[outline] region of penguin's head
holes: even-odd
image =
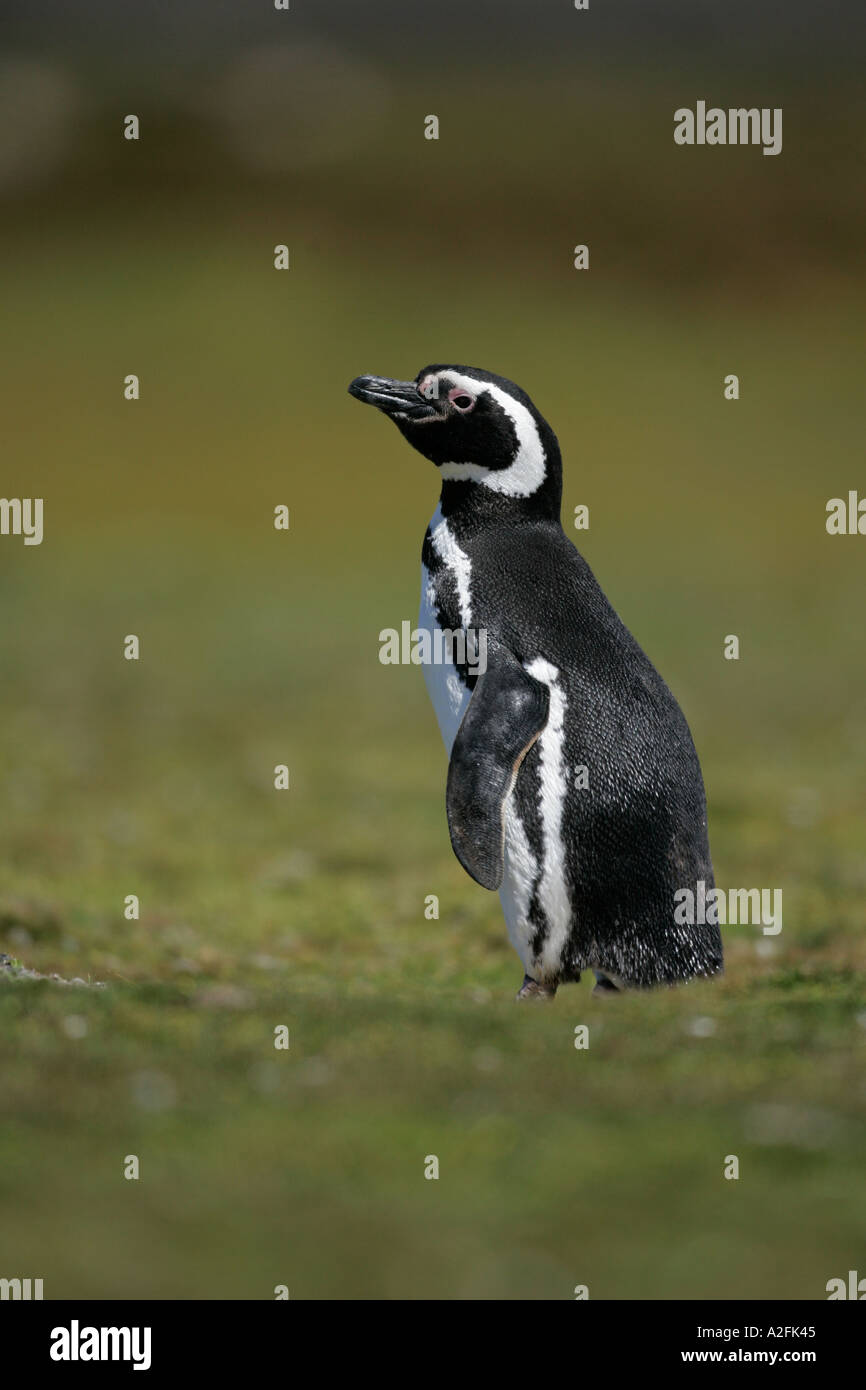
[[[433,364],[424,368],[412,382],[374,376],[360,376],[350,383],[349,392],[359,400],[374,405],[392,419],[406,439],[439,469],[444,485],[455,483],[458,491],[474,486],[503,498],[532,499],[558,511],[561,486],[561,465],[558,445],[553,431],[523,390],[509,380],[477,368]]]

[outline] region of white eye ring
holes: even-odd
[[[448,398],[452,405],[461,413],[467,413],[475,406],[475,399],[464,389],[459,387],[450,390]]]

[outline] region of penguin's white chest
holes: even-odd
[[[538,878],[539,866],[529,845],[523,825],[510,793],[505,805],[505,849],[503,882],[499,894],[509,938],[527,973],[535,966],[530,944],[535,930],[530,921],[529,912],[533,891]],[[453,664],[428,662],[423,667],[426,684],[447,753],[449,757],[470,697]],[[429,650],[437,651],[436,634],[442,630],[437,617],[434,586],[427,568],[422,565],[422,582],[419,627],[429,632],[431,637]]]
[[[539,807],[543,838],[539,854],[531,846],[511,792],[504,805],[505,855],[500,898],[510,939],[528,974],[541,981],[558,977],[562,954],[572,918],[565,876],[565,855],[562,834],[562,813],[566,792],[563,752],[563,727],[567,709],[557,670],[542,659],[528,664],[529,673],[547,685],[551,693],[551,717],[540,737]],[[425,680],[449,758],[471,695],[450,659],[438,615],[436,584],[446,579],[450,592],[457,594],[460,626],[466,631],[472,624],[471,563],[451,533],[446,522],[437,511],[429,529],[437,559],[436,580],[422,562],[419,628],[430,634],[428,652],[442,656],[424,663]],[[538,930],[530,919],[530,906],[535,893],[547,928],[537,955],[531,946]]]
[[[438,661],[431,658],[423,667],[426,685],[449,757],[458,730],[470,698],[470,693],[462,682],[454,664],[446,659]],[[421,596],[418,627],[430,634],[429,650],[431,654],[446,653],[449,645],[436,635],[442,632],[437,615],[434,584],[427,568],[422,563]]]
[[[505,870],[500,896],[510,940],[528,970],[531,929],[528,918],[529,905],[538,868],[527,843],[522,824],[509,796],[505,808]],[[425,681],[449,758],[458,731],[471,696],[452,662],[432,660],[424,664]],[[438,560],[437,577],[457,596],[460,623],[464,630],[470,626],[472,618],[471,582],[471,563],[457,543],[438,509],[430,524],[431,541]],[[439,635],[443,630],[439,621],[435,579],[422,562],[419,628],[430,633],[429,652],[434,653],[448,650]]]

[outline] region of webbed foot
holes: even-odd
[[[557,985],[544,985],[534,980],[527,974],[519,991],[516,996],[517,1001],[532,999],[552,999],[556,993]]]

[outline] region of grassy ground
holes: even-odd
[[[569,1297],[579,1283],[594,1297],[822,1297],[827,1279],[862,1265],[866,1227],[863,776],[862,566],[856,540],[823,533],[825,499],[846,493],[860,449],[851,343],[859,311],[841,296],[777,314],[659,302],[617,304],[566,283],[542,287],[514,326],[491,285],[461,284],[457,307],[431,302],[426,330],[405,321],[411,278],[372,270],[366,282],[316,261],[285,290],[230,242],[197,261],[193,244],[126,262],[121,249],[82,265],[89,293],[79,301],[61,269],[25,264],[8,302],[10,494],[46,496],[46,543],[26,551],[4,538],[0,948],[36,971],[105,982],[103,989],[0,974],[2,1081],[0,1275],[43,1277],[47,1297],[270,1297],[281,1283],[296,1297]],[[450,352],[521,379],[557,424],[566,456],[565,514],[587,501],[593,520],[583,548],[614,601],[684,703],[704,765],[719,883],[783,888],[786,926],[778,938],[731,927],[723,981],[610,1002],[571,986],[548,1009],[513,1006],[520,975],[495,899],[468,881],[451,855],[444,815],[444,759],[417,670],[379,666],[377,631],[415,613],[418,551],[436,484],[387,426],[343,395],[348,378],[365,369],[408,374]],[[123,405],[115,377],[141,370],[143,401]],[[726,370],[742,371],[741,402],[723,403],[720,382]],[[292,506],[292,531],[279,536],[267,520],[276,502]],[[742,661],[721,660],[723,636],[741,635]],[[125,633],[142,638],[140,663],[121,660]],[[290,765],[290,791],[273,790],[274,764]],[[123,918],[128,893],[141,898],[140,921]],[[439,1182],[424,1180],[425,1155],[440,1158]],[[574,1027],[589,1024],[589,1050],[574,1049]],[[439,921],[424,920],[426,895],[440,897]],[[122,1176],[129,1154],[140,1157],[140,1181]],[[279,1024],[291,1030],[288,1052],[272,1045]],[[730,1154],[740,1157],[739,1181],[722,1176]]]

